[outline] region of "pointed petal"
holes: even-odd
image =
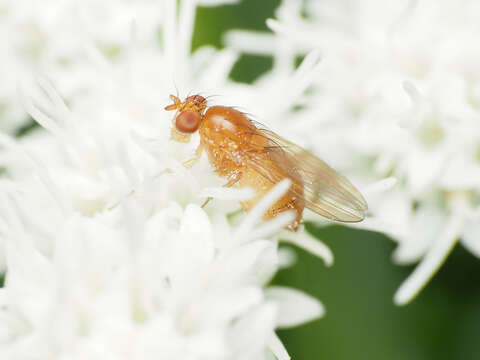
[[[266,291],[266,297],[278,304],[279,308],[277,323],[277,327],[282,328],[294,327],[306,322],[314,320],[324,315],[325,311],[323,305],[316,299],[300,291],[291,288],[278,286],[271,286]]]

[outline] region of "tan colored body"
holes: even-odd
[[[200,158],[204,149],[207,153],[210,162],[218,175],[227,179],[226,187],[252,187],[257,193],[253,199],[240,203],[247,212],[276,184],[286,178],[291,180],[289,191],[272,205],[263,216],[266,221],[288,210],[296,211],[296,218],[285,228],[296,231],[300,225],[303,211],[305,207],[331,220],[343,222],[358,222],[364,219],[368,206],[360,192],[345,178],[339,174],[326,163],[306,150],[268,130],[256,126],[254,122],[242,113],[230,107],[219,106],[207,107],[207,99],[200,95],[190,95],[183,102],[176,96],[169,95],[173,103],[164,108],[168,111],[176,110],[171,136],[174,141],[189,142],[191,134],[199,131],[201,142],[195,153],[195,157],[183,163],[185,167],[192,167]],[[211,199],[209,197],[203,206]]]
[[[256,191],[256,195],[253,199],[240,203],[247,212],[276,184],[246,165],[246,152],[257,152],[267,171],[272,170],[278,173],[282,172],[293,181],[296,188],[304,188],[301,179],[293,179],[265,154],[263,149],[269,145],[267,138],[259,136],[256,126],[242,113],[230,107],[215,106],[208,108],[203,117],[199,130],[202,148],[206,151],[210,162],[218,175],[227,179],[229,184],[238,187],[251,187]],[[296,218],[287,228],[291,230],[296,230],[300,224],[304,207],[303,201],[287,193],[266,211],[263,217],[267,221],[282,212],[293,209],[297,214]]]

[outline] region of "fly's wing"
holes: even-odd
[[[342,222],[358,222],[364,219],[367,208],[367,204],[360,192],[345,178],[339,174],[323,161],[304,149],[286,140],[270,131],[262,129],[257,129],[251,138],[261,137],[251,142],[261,144],[260,138],[269,145],[262,148],[254,146],[246,155],[248,166],[275,184],[286,177],[292,178],[292,185],[290,189],[291,195],[304,202],[305,206],[311,210],[329,219]]]

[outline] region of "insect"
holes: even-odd
[[[164,110],[176,110],[171,135],[175,141],[188,142],[192,133],[199,132],[200,142],[194,158],[183,164],[187,167],[192,167],[200,158],[204,150],[207,154],[209,161],[217,174],[227,180],[226,187],[250,187],[256,190],[256,197],[240,203],[246,212],[253,207],[275,184],[285,178],[292,180],[289,191],[274,203],[263,215],[264,220],[270,219],[287,210],[294,210],[297,217],[285,228],[294,231],[301,225],[302,214],[305,207],[329,219],[342,222],[358,222],[363,220],[367,209],[366,202],[360,193],[347,179],[340,175],[323,161],[306,150],[261,127],[241,112],[233,108],[224,106],[212,106],[207,108],[207,100],[201,95],[188,96],[183,103],[177,96],[169,95],[174,104],[166,106]]]

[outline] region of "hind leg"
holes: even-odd
[[[302,222],[303,206],[296,201],[293,197],[288,194],[286,194],[283,196],[267,210],[263,216],[263,220],[268,220],[275,217],[284,212],[289,211],[295,211],[296,215],[295,219],[289,224],[285,228],[288,230],[293,231],[297,231]]]

